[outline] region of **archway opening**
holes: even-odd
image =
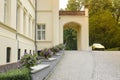
[[[72,22],[68,22],[70,23],[66,23],[63,28],[63,41],[65,45],[65,49],[68,50],[80,50],[80,41],[81,43],[80,38],[80,25],[78,23]]]
[[[65,50],[77,50],[77,31],[75,31],[75,30],[71,28],[66,28],[68,29],[64,29],[64,38]]]

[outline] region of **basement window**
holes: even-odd
[[[6,62],[9,63],[10,62],[11,52],[11,48],[9,47],[7,47],[6,54]]]

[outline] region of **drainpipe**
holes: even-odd
[[[37,45],[36,36],[36,32],[37,20],[37,0],[35,0],[35,53],[37,53]]]
[[[17,13],[18,8],[17,7],[18,7],[17,2],[18,4],[18,0],[16,0],[16,35],[17,45],[17,55],[18,53],[19,46],[18,33],[18,25],[17,27],[18,21],[18,16],[17,18],[18,11]],[[17,61],[18,59],[18,54],[17,56]]]

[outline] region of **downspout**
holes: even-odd
[[[17,18],[18,10],[17,12],[18,8],[17,9],[18,5],[17,4],[18,4],[18,0],[16,0],[16,35],[17,45],[17,55],[18,53],[19,46],[18,33],[18,25],[17,27],[18,21],[18,16]],[[17,56],[17,61],[18,59],[18,54]]]
[[[37,0],[35,0],[35,53],[37,53],[37,41],[36,36],[36,32],[37,20]]]

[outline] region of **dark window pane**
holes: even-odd
[[[9,47],[7,47],[6,57],[6,61],[7,63],[10,62],[11,48]]]

